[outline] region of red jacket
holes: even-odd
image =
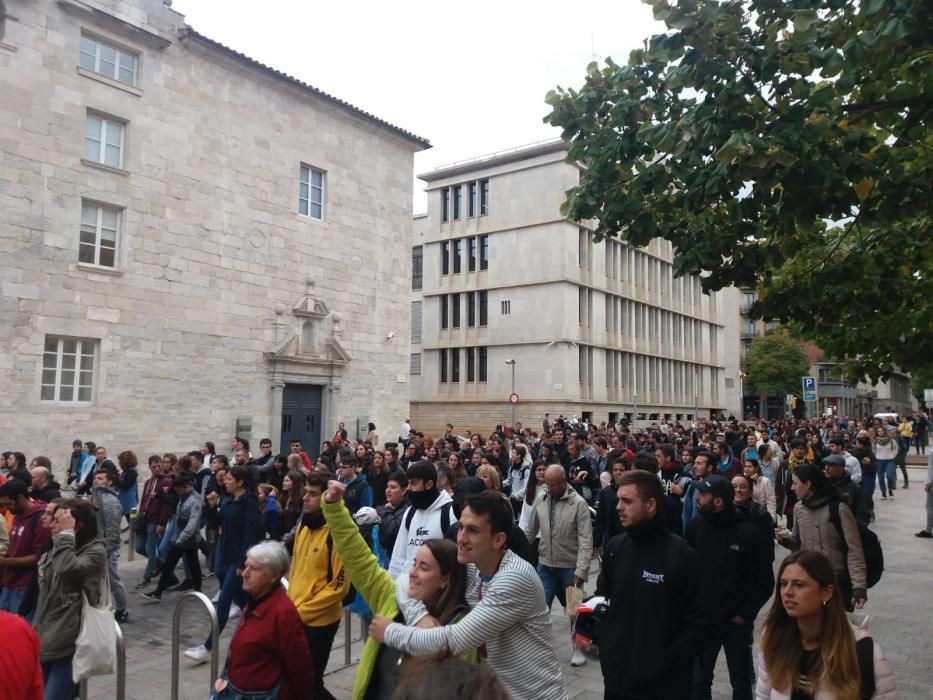
[[[168,475],[152,476],[144,483],[142,498],[139,505],[138,512],[145,515],[150,523],[163,527],[168,523],[174,508],[174,494],[172,490],[172,476]]]
[[[294,605],[280,585],[270,594],[257,602],[250,602],[243,611],[239,625],[231,641],[227,662],[227,678],[238,690],[255,691],[272,688],[284,673],[284,677],[279,696],[280,700],[305,700],[313,687],[314,671],[304,627]]]
[[[35,633],[26,621],[17,616],[4,612],[0,612],[0,700],[43,700],[43,679],[39,659],[39,642]]]

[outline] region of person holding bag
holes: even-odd
[[[75,695],[72,664],[78,638],[82,630],[84,607],[82,598],[91,606],[109,605],[109,589],[104,599],[107,576],[107,557],[105,543],[98,538],[97,523],[94,507],[90,502],[78,499],[69,499],[59,504],[51,524],[53,548],[41,557],[38,564],[39,593],[35,619],[33,625],[40,642],[40,659],[45,687],[45,700],[71,700]],[[100,653],[105,656],[107,650],[101,648]],[[114,625],[111,611],[109,624]]]

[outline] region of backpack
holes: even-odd
[[[329,581],[333,579],[332,559],[333,547],[333,542],[331,534],[328,532],[326,543],[327,543],[327,580]],[[357,592],[351,582],[347,593],[341,602],[344,607],[350,606],[357,599]]]
[[[454,503],[451,501],[442,505],[441,516],[441,537],[444,538],[449,530],[451,523],[450,513]],[[409,506],[405,516],[405,526],[407,530],[409,530],[415,514],[416,510],[413,506]]]
[[[860,696],[861,700],[871,700],[875,693],[874,650],[873,638],[869,637],[865,637],[856,642],[856,647],[857,657],[860,673]]]
[[[874,587],[881,578],[884,570],[884,559],[882,547],[878,536],[864,524],[856,519],[856,522],[861,540],[866,566],[866,583],[868,588]],[[839,514],[839,502],[834,500],[830,502],[830,521],[835,528],[847,552],[848,548]]]

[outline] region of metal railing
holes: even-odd
[[[120,625],[114,621],[116,632],[116,647],[117,657],[116,680],[116,693],[115,700],[125,700],[126,696],[126,654],[124,637]],[[88,682],[86,678],[79,683],[79,694],[80,700],[87,700],[88,696]]]
[[[368,636],[368,626],[365,619],[360,616],[360,636],[354,639],[352,633],[352,621],[353,615],[349,610],[345,609],[343,622],[344,640],[342,644],[333,649],[338,649],[342,648],[344,652],[344,661],[343,665],[328,671],[325,675],[341,671],[354,665],[359,660],[352,660],[352,644],[360,642],[365,642]]]
[[[189,602],[196,600],[207,610],[211,625],[211,636],[212,646],[210,652],[210,665],[211,675],[209,681],[209,695],[214,692],[214,681],[218,678],[220,633],[218,621],[214,606],[206,596],[199,592],[190,592],[183,596],[176,606],[173,619],[172,635],[171,700],[179,700],[180,648],[180,630],[181,616],[184,609]]]

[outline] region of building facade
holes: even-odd
[[[481,429],[513,419],[537,427],[545,414],[583,417],[593,421],[689,419],[695,416],[734,412],[738,407],[738,337],[727,337],[723,318],[735,309],[723,309],[720,293],[702,294],[698,276],[674,278],[670,243],[658,239],[642,250],[614,241],[594,243],[589,225],[568,221],[559,211],[567,190],[579,183],[580,167],[566,162],[566,144],[556,140],[450,166],[418,176],[427,182],[428,212],[414,219],[414,262],[422,274],[413,276],[412,347],[412,420],[416,426],[435,431],[449,421],[457,427]],[[508,401],[513,392],[519,399],[515,405]]]
[[[341,420],[352,433],[359,423],[374,422],[389,437],[405,417],[408,407],[408,275],[410,249],[413,153],[430,145],[422,139],[202,36],[161,0],[5,0],[0,9],[0,247],[5,263],[0,273],[0,381],[4,388],[0,425],[10,447],[62,459],[75,436],[142,455],[161,450],[190,450],[209,439],[226,452],[232,435],[272,438],[275,447],[297,435],[314,452]]]

